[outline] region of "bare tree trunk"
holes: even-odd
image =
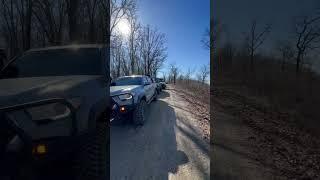
[[[117,60],[118,64],[117,71],[117,77],[121,76],[120,75],[121,61],[120,57],[118,57]]]
[[[96,41],[95,30],[95,19],[96,21],[95,17],[97,4],[97,0],[89,0],[85,1],[86,3],[87,9],[87,13],[89,17],[89,43],[90,41],[92,43]]]
[[[76,41],[78,37],[77,26],[77,13],[79,6],[79,0],[68,0],[68,12],[69,30],[69,37],[71,42],[72,42]]]
[[[134,74],[135,72],[135,61],[132,53],[131,56],[131,73]]]
[[[250,71],[253,72],[254,70],[254,52],[252,47],[250,54]]]
[[[281,72],[284,72],[285,68],[285,59],[283,57],[281,65]]]
[[[24,46],[24,50],[29,50],[31,46],[31,22],[32,14],[33,0],[28,0],[27,3],[27,9],[25,25],[25,37]]]
[[[94,24],[94,20],[90,20],[89,35],[89,40],[91,43],[95,42],[95,31]]]
[[[300,69],[301,59],[301,53],[299,50],[296,60],[296,76],[299,76]]]

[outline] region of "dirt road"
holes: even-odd
[[[110,137],[110,167],[111,179],[115,180],[122,179],[131,179],[135,180],[154,179],[164,180],[169,179],[186,180],[209,179],[210,171],[209,144],[203,140],[201,131],[196,121],[187,107],[186,101],[168,86],[168,89],[161,93],[158,100],[150,104],[147,115],[147,120],[144,126],[136,128],[131,124],[115,124],[111,126]]]
[[[233,98],[229,95],[223,95],[219,94],[212,97],[213,105],[213,111],[212,109],[214,119],[213,132],[213,144],[211,148],[213,149],[211,158],[212,164],[212,172],[213,179],[253,179],[251,180],[260,179],[274,179],[273,175],[274,173],[272,169],[259,163],[255,158],[255,154],[251,150],[252,143],[251,138],[254,137],[250,128],[244,124],[240,117],[235,112],[237,111],[232,109],[240,105],[236,104],[239,100]],[[219,93],[215,91],[214,93]]]

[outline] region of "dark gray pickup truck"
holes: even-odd
[[[23,176],[21,172],[28,168],[36,169],[48,165],[55,161],[69,159],[74,162],[75,174],[76,179],[99,177],[106,177],[106,165],[107,141],[106,131],[107,125],[108,95],[109,81],[107,50],[103,45],[74,45],[72,46],[62,46],[31,50],[14,59],[2,69],[0,76],[0,172],[0,178],[15,176]]]
[[[122,119],[128,119],[133,120],[134,124],[139,125],[143,125],[145,121],[146,106],[152,101],[157,99],[158,92],[156,83],[153,82],[149,76],[139,75],[134,75],[130,76],[126,76],[120,77],[116,79],[112,82],[110,87],[111,105],[111,114],[110,121]]]

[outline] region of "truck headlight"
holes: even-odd
[[[33,107],[26,109],[26,111],[31,117],[33,121],[50,120],[56,120],[66,118],[70,116],[71,112],[71,110],[65,105],[61,103],[49,103],[51,104],[47,104],[39,106]]]
[[[119,95],[118,98],[122,101],[129,100],[133,98],[134,97],[130,94],[122,94],[124,95]]]
[[[133,98],[134,94],[121,94],[123,95],[114,96],[113,99],[119,106],[128,105],[132,104],[133,102],[134,96]]]
[[[38,106],[31,107],[26,109],[26,111],[31,117],[33,121],[50,120],[55,120],[62,119],[70,117],[71,113],[71,109],[66,105],[62,103],[58,102],[52,102],[54,103],[50,103]],[[80,106],[82,101],[80,97],[75,97],[77,98],[68,99],[69,103],[73,106],[74,109],[78,109]]]

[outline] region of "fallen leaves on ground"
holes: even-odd
[[[175,86],[175,89],[172,89],[176,91],[178,95],[188,102],[188,108],[195,116],[198,121],[199,126],[201,129],[203,133],[203,138],[207,140],[208,142],[210,139],[210,106],[209,102],[202,102],[199,100],[204,98],[198,96],[200,96],[200,95],[187,89],[183,89],[179,86]],[[209,100],[210,95],[209,94],[209,88],[207,94],[202,94],[202,96],[206,96]]]
[[[295,120],[296,117],[292,114],[284,111],[279,111],[274,109],[268,105],[259,103],[255,100],[230,90],[221,88],[214,88],[213,93],[214,98],[213,106],[219,106],[224,110],[238,118],[248,126],[253,132],[254,136],[248,138],[254,148],[252,151],[257,152],[255,158],[262,163],[274,167],[281,175],[290,179],[320,179],[320,142],[319,138],[311,134],[305,129],[298,126]]]

